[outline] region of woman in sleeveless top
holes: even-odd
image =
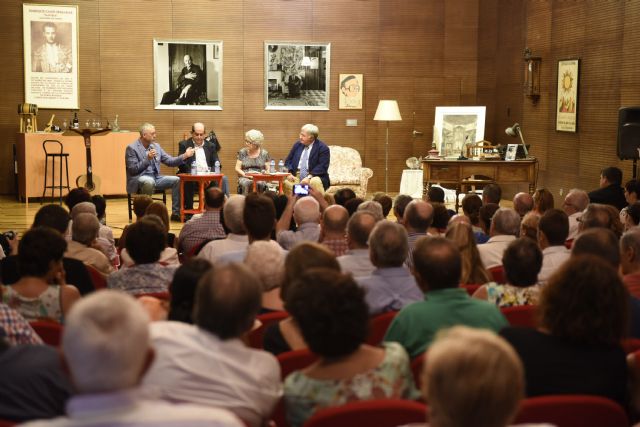
[[[238,151],[237,160],[235,169],[239,178],[239,194],[247,194],[252,191],[253,181],[246,173],[259,172],[263,170],[269,170],[270,157],[268,151],[262,148],[264,137],[261,131],[252,129],[245,133],[245,147]],[[265,186],[265,182],[259,182],[257,188],[260,191],[264,191]]]
[[[64,317],[74,302],[81,298],[78,290],[73,286],[65,284],[65,276],[62,261],[63,255],[66,249],[66,242],[62,236],[54,230],[47,227],[37,227],[28,231],[19,243],[18,252],[18,267],[22,276],[16,283],[10,286],[1,285],[2,301],[16,310],[28,321],[43,320],[50,320],[58,322],[63,322]]]

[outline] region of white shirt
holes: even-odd
[[[152,341],[156,354],[153,364],[143,380],[143,387],[150,393],[157,393],[163,399],[176,402],[185,402],[227,409],[252,426],[256,427],[269,418],[276,403],[282,395],[282,385],[280,375],[280,367],[275,357],[269,353],[246,347],[239,339],[221,340],[216,336],[193,325],[171,321],[152,323],[150,327]]]
[[[569,233],[567,239],[567,240],[571,240],[576,238],[578,234],[579,229],[578,231],[579,225],[578,218],[584,213],[582,212],[577,212],[568,216],[569,222]]]
[[[562,245],[560,246],[551,246],[546,248],[542,251],[543,257],[542,267],[538,275],[538,283],[545,284],[549,278],[570,256],[571,251]]]
[[[219,257],[228,252],[233,252],[245,249],[248,247],[248,235],[240,235],[231,233],[224,239],[211,241],[204,246],[199,253],[197,257],[206,259],[212,263],[215,263]]]
[[[199,146],[194,143],[195,157],[195,161],[196,167],[198,172],[207,172],[209,166],[206,160],[206,155],[204,151],[203,144]]]
[[[517,238],[512,235],[498,235],[492,237],[485,243],[477,246],[482,261],[485,268],[488,269],[493,267],[502,265],[502,258],[504,251],[509,244]]]
[[[336,258],[339,264],[343,273],[351,273],[354,278],[357,277],[370,276],[375,267],[370,260],[369,249],[351,249],[344,253],[346,254]]]

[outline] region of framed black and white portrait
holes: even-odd
[[[330,43],[265,42],[264,49],[264,86],[265,110],[329,110],[330,47]]]
[[[156,40],[154,42],[154,93],[155,109],[188,110],[222,110],[222,76],[223,56],[222,41]]]

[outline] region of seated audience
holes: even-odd
[[[396,341],[402,344],[412,358],[419,357],[431,343],[436,333],[442,328],[460,324],[497,331],[507,325],[507,321],[495,305],[469,297],[466,290],[459,288],[461,269],[461,255],[455,244],[447,239],[439,237],[420,239],[416,246],[413,273],[419,286],[425,294],[423,301],[412,304],[402,309],[394,319],[385,336],[384,341]]]
[[[596,256],[578,256],[567,261],[551,278],[541,293],[539,309],[540,329],[508,327],[499,333],[514,347],[522,361],[525,369],[527,397],[560,394],[586,394],[597,395],[611,399],[626,407],[627,403],[627,370],[624,352],[620,345],[628,324],[628,295],[616,271],[606,262]]]
[[[150,214],[158,216],[161,219],[164,226],[167,238],[167,243],[168,247],[173,248],[176,246],[175,234],[170,232],[170,221],[169,214],[167,208],[165,204],[159,201],[153,201],[146,209],[145,215],[150,215]]]
[[[620,240],[620,269],[623,275],[622,280],[630,294],[636,298],[640,298],[640,227],[634,227],[623,234]]]
[[[0,285],[0,291],[3,302],[20,313],[28,321],[33,321],[46,319],[62,323],[72,305],[81,297],[76,287],[66,284],[64,268],[62,261],[67,244],[61,234],[49,227],[36,227],[27,231],[19,242],[18,255],[18,268],[21,274],[21,278],[11,286]]]
[[[490,229],[493,216],[500,208],[498,204],[490,203],[480,207],[478,214],[479,218],[478,224],[480,228],[480,232],[474,232],[478,244],[482,244],[486,243],[489,239]]]
[[[376,224],[376,220],[372,214],[368,212],[357,212],[348,220],[347,227],[347,238],[348,250],[344,255],[337,257],[342,272],[351,274],[355,278],[370,275],[375,268],[371,261],[369,254],[369,247],[368,240],[371,232]]]
[[[280,294],[285,310],[289,311],[287,307],[288,295],[293,285],[304,272],[311,268],[322,268],[340,271],[340,267],[332,253],[326,247],[310,242],[305,242],[298,245],[288,253],[285,259],[284,274]],[[263,349],[275,355],[292,350],[308,348],[294,319],[290,317],[265,328]]]
[[[356,198],[356,195],[353,189],[346,187],[337,190],[334,196],[335,203],[344,207],[348,200],[350,200]]]
[[[392,198],[386,194],[381,192],[376,192],[373,196],[372,200],[379,203],[381,205],[383,212],[383,218],[386,220],[392,208],[393,202]]]
[[[496,183],[491,183],[484,186],[482,194],[482,201],[484,205],[491,203],[499,205],[501,200],[502,192],[501,187]]]
[[[460,284],[483,284],[492,280],[491,276],[482,264],[473,233],[471,224],[462,222],[455,222],[446,230],[446,238],[452,241],[456,246],[460,252],[461,256],[461,271]]]
[[[145,214],[147,208],[153,201],[152,197],[148,195],[141,194],[133,195],[133,211],[135,215],[135,220],[137,221],[141,219]],[[129,228],[131,224],[129,224],[124,227],[120,238],[118,241],[118,250],[120,251],[126,247],[126,236]]]
[[[347,223],[349,219],[349,215],[347,211],[343,206],[337,205],[331,205],[325,209],[322,215],[320,236],[319,240],[321,244],[331,249],[336,257],[344,255],[349,248],[346,237],[346,231]]]
[[[147,213],[144,218],[147,222],[153,222],[159,226],[162,232],[163,238],[165,243],[158,262],[163,265],[173,265],[177,267],[180,265],[179,256],[176,248],[167,246],[167,236],[165,223],[158,215]],[[129,251],[126,246],[121,252],[121,256],[122,268],[128,268],[134,265],[135,261],[129,253]]]
[[[490,237],[488,241],[478,247],[482,262],[485,268],[489,269],[502,264],[502,259],[503,253],[507,246],[519,235],[520,221],[519,215],[512,209],[504,208],[500,208],[493,214],[489,233]]]
[[[5,339],[9,345],[30,344],[41,344],[43,343],[41,339],[21,314],[4,303],[0,301],[0,329],[5,335]],[[2,418],[0,414],[0,419]]]
[[[317,242],[320,236],[320,210],[319,205],[315,198],[308,196],[297,199],[295,196],[290,196],[287,206],[284,211],[276,226],[276,234],[278,243],[285,249],[289,250],[298,243],[302,241],[306,241]],[[292,216],[297,225],[297,230],[293,231],[289,230],[289,226]]]
[[[82,213],[75,216],[72,226],[72,240],[68,242],[65,256],[79,260],[99,271],[105,277],[114,271],[114,268],[105,254],[99,250],[94,248],[99,231],[100,225],[97,216],[90,213]]]
[[[94,247],[102,252],[106,256],[110,263],[117,266],[119,262],[115,242],[111,228],[104,225],[100,224]],[[78,214],[90,214],[95,216],[99,219],[95,204],[92,202],[80,202],[75,205],[71,211],[71,221],[69,222],[68,233],[66,237],[68,242],[72,240],[72,236],[73,222]]]
[[[349,199],[345,204],[344,206],[347,210],[349,212],[349,216],[351,216],[357,211],[360,204],[364,203],[364,199],[360,198],[352,198],[354,199]]]
[[[393,210],[394,215],[396,218],[396,222],[403,224],[403,220],[404,214],[406,207],[413,199],[410,195],[400,194],[394,199]]]
[[[364,201],[357,206],[357,211],[367,211],[371,213],[375,217],[378,222],[384,219],[383,210],[381,204],[375,201],[371,200],[372,201]]]
[[[534,203],[533,211],[537,212],[540,215],[544,214],[548,210],[554,208],[554,198],[552,193],[546,189],[543,188],[535,190],[533,197]]]
[[[168,316],[168,320],[179,321],[184,323],[193,324],[193,318],[192,316],[197,286],[199,281],[208,271],[212,269],[212,265],[207,260],[196,258],[188,260],[177,269],[169,287],[169,292],[171,296]]]
[[[18,423],[36,419],[52,418],[64,414],[66,402],[73,393],[73,387],[63,369],[57,349],[46,345],[34,345],[24,342],[20,345],[11,346],[5,335],[5,331],[0,324],[0,378],[2,378],[2,387],[0,387],[0,419]]]
[[[284,266],[285,256],[283,252],[275,241],[257,241],[248,247],[246,256],[244,262],[247,267],[256,274],[259,283],[262,289],[262,304],[261,313],[276,311],[284,311],[284,306],[280,294],[280,289],[284,275]]]
[[[398,343],[385,343],[383,348],[374,347],[366,344],[369,316],[363,290],[356,285],[351,277],[329,269],[309,269],[292,285],[287,302],[287,308],[298,325],[310,350],[320,358],[307,368],[292,373],[285,379],[285,402],[289,424],[293,427],[299,427],[318,410],[328,407],[340,405],[350,401],[383,398],[413,399],[417,396],[409,365],[409,359],[404,349]]]
[[[226,234],[222,224],[220,216],[225,202],[225,196],[223,192],[216,187],[210,187],[205,192],[205,211],[199,216],[195,216],[190,220],[185,223],[179,235],[177,247],[179,251],[184,254],[189,254],[193,248],[207,241],[226,238]]]
[[[623,209],[627,204],[624,193],[624,190],[621,186],[623,173],[618,167],[608,167],[601,170],[600,177],[599,188],[590,192],[588,195],[591,203],[596,203],[614,206],[618,211]]]
[[[513,208],[520,216],[522,219],[529,211],[533,210],[534,204],[534,200],[532,196],[527,192],[519,192],[514,196],[513,201]]]
[[[589,199],[588,195],[585,191],[577,189],[571,189],[565,197],[562,209],[568,215],[569,221],[569,234],[566,241],[571,241],[576,238],[579,230],[579,223],[578,219],[582,216],[582,212],[586,209],[589,203]]]
[[[198,256],[212,263],[216,262],[218,257],[229,252],[233,252],[246,249],[249,243],[243,220],[243,214],[245,201],[245,197],[241,195],[233,195],[224,203],[223,222],[229,232],[225,239],[211,241],[205,245],[200,251]]]
[[[640,224],[640,202],[634,202],[628,206],[620,212],[620,219],[623,224],[624,231],[625,231]]]
[[[415,279],[407,268],[403,265],[406,259],[408,249],[407,234],[402,225],[386,220],[377,223],[369,238],[369,251],[371,262],[377,268],[368,276],[359,277],[355,280],[365,291],[365,300],[369,308],[370,315],[374,315],[389,311],[397,311],[409,304],[423,299],[423,294],[417,285]]]
[[[522,305],[537,305],[540,289],[537,278],[542,264],[543,256],[538,246],[531,239],[519,238],[509,244],[503,254],[502,263],[505,272],[506,284],[500,284],[493,282],[485,284],[474,293],[473,297],[485,300],[500,307],[506,307]]]
[[[524,374],[522,364],[514,350],[502,339],[491,332],[474,329],[462,326],[457,326],[439,333],[428,353],[428,363],[424,364],[423,381],[423,389],[424,399],[429,403],[429,427],[457,427],[466,426],[489,427],[507,427],[515,417],[524,394]]]
[[[194,326],[179,322],[154,322],[151,326],[152,343],[157,355],[143,381],[144,388],[165,400],[189,403],[228,409],[250,426],[255,427],[261,426],[269,417],[282,392],[280,369],[275,357],[263,351],[247,348],[239,338],[251,329],[260,307],[262,290],[255,275],[246,267],[240,264],[231,263],[210,271],[199,281],[193,313]]]
[[[149,321],[146,314],[133,298],[119,292],[104,290],[92,295],[79,303],[71,313],[63,335],[64,357],[78,394],[71,398],[67,405],[67,417],[31,423],[29,427],[64,427],[98,425],[110,426],[159,425],[201,426],[206,425],[242,427],[243,423],[228,411],[211,407],[191,405],[178,405],[157,400],[147,400],[139,390],[140,381],[155,355],[149,339]]]
[[[96,213],[101,225],[106,225],[106,204],[107,206],[106,199],[101,195],[91,195],[91,201],[94,205],[96,209]]]
[[[428,230],[433,221],[434,210],[431,204],[421,200],[412,200],[406,207],[403,216],[402,224],[406,230],[408,238],[408,250],[406,264],[410,270],[413,266],[413,251],[416,243],[420,238],[428,235]]]
[[[433,236],[442,236],[445,234],[448,223],[450,216],[445,205],[441,203],[436,202],[432,202],[433,213],[432,222],[428,230],[427,234]]]
[[[134,295],[149,293],[166,292],[178,265],[164,265],[159,262],[161,254],[165,250],[166,240],[165,231],[157,220],[153,220],[150,215],[131,225],[127,240],[126,250],[133,262],[131,267],[112,273],[107,279],[108,288],[118,289]]]
[[[604,204],[590,203],[580,217],[578,232],[579,233],[591,228],[604,228],[609,229],[615,234],[617,238],[621,237],[624,228],[620,220],[618,211],[613,206]]]
[[[536,211],[532,211],[528,213],[521,219],[519,237],[528,238],[534,242],[538,242],[538,226],[540,219],[540,214]]]
[[[552,274],[570,257],[570,251],[564,246],[569,232],[569,221],[567,215],[562,210],[556,209],[550,209],[543,214],[538,225],[538,245],[542,251],[543,257],[542,266],[538,275],[538,283],[544,285]]]

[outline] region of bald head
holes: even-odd
[[[368,249],[368,240],[371,233],[377,222],[376,218],[369,212],[365,211],[361,211],[354,213],[348,221],[347,226],[347,240],[350,249]]]
[[[319,203],[312,197],[306,196],[308,197],[303,197],[296,201],[293,212],[295,221],[299,225],[306,223],[318,223],[320,218],[320,214]]]
[[[571,189],[564,199],[563,208],[564,212],[569,216],[575,213],[584,211],[587,207],[590,201],[588,195],[588,193],[583,190],[577,189]]]
[[[81,243],[86,246],[90,246],[98,236],[100,225],[98,218],[95,214],[87,213],[80,213],[74,218],[72,226],[72,239],[77,242]]]
[[[412,200],[407,206],[405,210],[403,220],[404,218],[403,224],[408,232],[426,233],[428,229],[432,224],[434,211],[433,207],[430,203],[420,200]]]
[[[330,234],[335,235],[344,236],[346,232],[347,223],[349,219],[348,211],[342,206],[338,205],[332,205],[325,209],[322,218],[322,230],[325,237]]]
[[[519,214],[521,218],[527,213],[533,209],[534,203],[533,197],[528,193],[523,192],[519,192],[514,196],[513,201],[514,210]]]

